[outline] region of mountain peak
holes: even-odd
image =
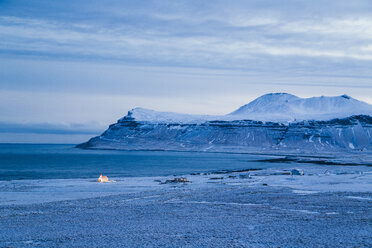
[[[237,110],[231,113],[230,115],[244,115],[259,111],[260,112],[271,112],[275,110],[280,110],[278,109],[279,107],[281,111],[286,111],[287,109],[286,104],[291,101],[299,99],[300,98],[296,96],[291,94],[285,93],[271,93],[260,96],[251,102],[241,107]]]
[[[372,105],[357,100],[345,94],[340,96],[325,96],[306,98],[300,98],[294,95],[285,93],[271,93],[262,96],[243,106],[230,114],[234,116],[245,116],[254,119],[278,121],[311,120],[311,119],[324,120],[328,120],[334,118],[341,118],[361,114],[372,115]]]

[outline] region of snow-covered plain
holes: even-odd
[[[304,176],[289,175],[289,171],[299,167],[296,163],[287,163],[279,167],[262,170],[240,171],[218,171],[214,173],[203,173],[195,175],[185,175],[191,182],[183,184],[160,184],[174,177],[148,177],[114,178],[116,182],[98,184],[95,179],[55,180],[21,180],[0,182],[0,247],[69,247],[73,246],[86,247],[110,246],[115,247],[358,247],[371,247],[372,193],[372,168],[364,166],[344,166],[310,165],[302,166]]]
[[[307,165],[305,176],[288,175],[289,172],[297,166],[283,163],[283,166],[268,169],[236,172],[232,171],[220,171],[208,173],[203,173],[195,175],[179,175],[186,176],[192,183],[186,185],[191,188],[208,187],[211,182],[220,184],[233,185],[240,185],[245,187],[266,184],[277,187],[286,187],[301,191],[302,190],[319,193],[332,192],[361,192],[372,193],[372,168],[364,166],[338,166],[316,165]],[[101,197],[111,195],[134,193],[157,189],[161,190],[170,186],[160,183],[173,178],[172,176],[164,177],[159,176],[157,177],[137,177],[111,178],[115,182],[105,183],[97,183],[97,179],[52,179],[0,181],[0,190],[1,194],[0,205],[37,204],[41,203],[65,200],[74,200],[88,198]]]

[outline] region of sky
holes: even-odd
[[[372,104],[372,1],[349,0],[307,1],[292,0],[212,1],[188,0],[171,1],[75,0],[56,1],[44,0],[0,0],[0,142],[53,143],[79,143],[99,134],[133,108],[140,107],[157,110],[195,114],[226,114],[264,94],[275,92],[286,92],[302,97],[348,95]]]

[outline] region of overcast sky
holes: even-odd
[[[263,94],[273,92],[287,92],[303,97],[346,94],[372,104],[372,1],[347,0],[323,1],[279,1],[275,0],[239,1],[176,1],[70,0],[61,1],[39,0],[0,0],[0,142],[42,142],[77,143],[103,131],[107,126],[126,114],[128,110],[138,106],[163,111],[203,114],[227,114]]]

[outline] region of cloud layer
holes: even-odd
[[[201,6],[191,1],[164,4],[157,4],[150,1],[141,6],[129,3],[120,4],[116,1],[111,1],[111,4],[87,6],[85,1],[77,1],[70,14],[60,14],[55,18],[51,18],[51,13],[34,10],[37,6],[44,6],[41,1],[26,15],[8,15],[2,11],[0,19],[0,51],[4,54],[13,54],[47,56],[81,59],[97,59],[122,61],[131,63],[225,68],[248,68],[255,65],[254,60],[264,65],[269,65],[272,56],[278,58],[293,66],[296,60],[303,59],[321,58],[333,63],[343,60],[362,60],[369,64],[372,59],[372,17],[361,8],[354,13],[345,9],[335,16],[330,8],[328,13],[320,13],[311,17],[309,9],[298,9],[296,14],[291,8],[285,11],[274,4],[265,11],[259,4],[252,2],[225,6],[224,1],[210,2]],[[315,1],[306,5],[288,1],[288,7],[323,7],[323,3]],[[75,14],[77,8],[83,9],[79,15]]]
[[[0,123],[46,123],[70,126],[74,123],[82,123],[86,130],[94,130],[94,121],[104,126],[125,114],[127,110],[137,106],[152,108],[159,110],[207,114],[223,114],[231,111],[264,93],[273,92],[287,92],[304,97],[315,95],[340,95],[345,93],[372,103],[372,5],[371,1],[356,0],[304,1],[293,0],[283,1],[272,0],[232,1],[169,1],[132,1],[112,0],[102,1],[80,0],[75,1],[16,0],[0,2]]]

